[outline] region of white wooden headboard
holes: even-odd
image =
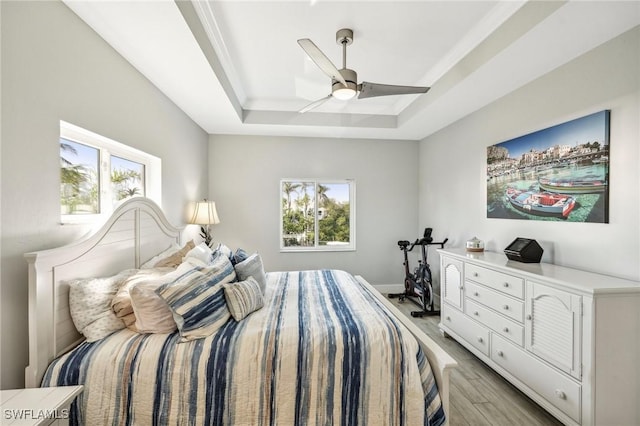
[[[39,387],[47,366],[56,357],[66,352],[81,342],[84,338],[76,330],[71,318],[68,302],[69,287],[64,282],[71,279],[110,276],[124,269],[136,268],[174,243],[180,243],[181,230],[170,224],[159,207],[151,200],[141,197],[135,197],[121,204],[99,230],[77,242],[57,248],[25,254],[29,267],[29,364],[25,371],[25,387]]]

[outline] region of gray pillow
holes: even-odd
[[[245,260],[234,265],[235,270],[239,281],[244,281],[251,277],[253,277],[258,283],[264,296],[266,285],[266,276],[261,258],[258,253],[254,253]]]

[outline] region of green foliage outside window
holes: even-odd
[[[60,174],[61,184],[60,188],[61,214],[66,215],[100,214],[100,149],[87,145],[61,138],[60,143]],[[111,200],[114,204],[121,200],[138,195],[144,195],[144,165],[137,162],[114,156],[108,156],[111,164],[111,170],[105,171],[108,180],[106,184],[110,185]]]
[[[349,242],[350,234],[350,216],[349,203],[341,204],[330,201],[325,206],[326,212],[324,216],[319,222],[319,241],[320,245],[325,245],[329,242]]]
[[[62,214],[95,214],[99,212],[98,181],[98,150],[91,147],[62,139],[60,139],[61,185],[61,208]]]
[[[281,185],[282,205],[282,247],[289,247],[312,248],[318,246],[349,246],[351,236],[351,211],[350,194],[352,182],[343,182],[282,181]],[[316,237],[316,226],[318,234]]]

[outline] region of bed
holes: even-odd
[[[106,276],[137,268],[172,244],[181,243],[181,230],[172,226],[155,203],[139,196],[122,204],[99,231],[75,244],[25,255],[29,264],[29,363],[25,375],[26,387],[84,384],[85,390],[72,407],[72,421],[85,424],[261,424],[444,424],[448,412],[450,371],[457,363],[364,279],[339,270],[267,272],[263,307],[241,320],[230,319],[212,333],[186,342],[180,333],[141,334],[125,328],[95,342],[88,342],[77,331],[70,314],[68,281],[76,278]]]

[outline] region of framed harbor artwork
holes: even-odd
[[[581,222],[608,223],[609,167],[609,140],[610,110],[605,110],[487,147],[487,218]]]

